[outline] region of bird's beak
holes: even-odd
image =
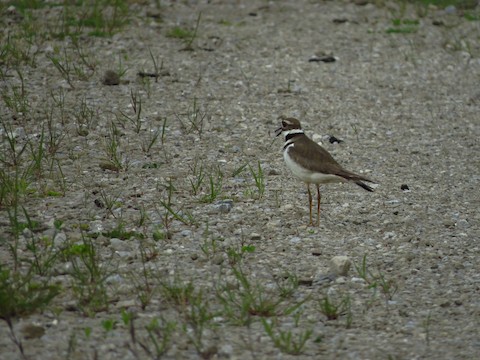
[[[276,137],[277,136],[278,137],[282,132],[282,127],[281,127],[275,130]]]

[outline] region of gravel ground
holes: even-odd
[[[13,333],[28,359],[155,359],[154,341],[168,338],[164,358],[286,359],[290,358],[363,359],[473,359],[480,353],[479,198],[480,160],[480,21],[467,21],[459,9],[427,9],[387,2],[376,5],[355,1],[206,1],[162,2],[162,8],[143,0],[130,5],[130,22],[111,37],[81,36],[77,42],[46,37],[29,48],[36,65],[24,63],[20,67],[26,87],[28,111],[15,111],[2,96],[1,150],[8,155],[7,129],[13,129],[18,144],[41,144],[42,125],[45,129],[45,165],[22,202],[31,219],[39,223],[36,231],[24,230],[17,240],[20,271],[29,267],[32,239],[43,242],[39,254],[62,253],[45,274],[38,274],[63,288],[44,310],[12,318]],[[308,227],[308,202],[305,185],[295,180],[282,162],[283,139],[273,137],[281,115],[299,117],[307,134],[320,142],[346,168],[377,180],[379,185],[373,194],[349,184],[322,186],[322,215],[320,227]],[[96,306],[83,291],[76,274],[74,245],[87,242],[95,247],[100,287],[106,296]],[[3,267],[14,269],[13,242],[5,204],[0,209],[0,260]],[[0,358],[23,358],[5,321],[0,324]],[[12,94],[20,85],[20,74],[3,62],[2,94]],[[9,7],[2,12],[3,42],[8,31],[19,31],[23,16]],[[185,41],[168,35],[173,28],[194,29],[198,19],[198,31],[187,51]],[[53,25],[62,8],[35,9],[35,17]],[[326,319],[325,299],[340,306],[337,319]],[[49,60],[54,56],[71,65],[68,78]],[[306,333],[310,335],[298,355],[288,354]],[[293,335],[289,350],[280,346],[280,333]],[[114,75],[105,79],[105,72],[125,70],[118,85]],[[248,303],[248,299],[272,306],[271,312]],[[156,71],[152,57],[157,63],[158,78],[138,76]],[[131,237],[112,234],[114,228],[136,235]],[[146,330],[157,318],[160,330]],[[264,327],[272,325],[275,342]],[[331,144],[331,135],[344,141]],[[169,334],[168,322],[176,326]]]

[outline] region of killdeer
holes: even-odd
[[[373,188],[364,183],[363,181],[374,183],[373,181],[363,176],[353,173],[342,168],[325,149],[305,135],[305,134],[298,119],[281,117],[282,122],[281,127],[276,130],[276,136],[283,134],[285,137],[285,143],[283,147],[283,155],[287,166],[295,176],[307,184],[309,200],[310,220],[310,225],[314,225],[312,219],[312,197],[310,189],[310,184],[315,184],[317,189],[317,224],[319,224],[320,216],[320,203],[321,197],[319,185],[321,184],[343,182],[353,182],[368,191],[372,192]]]

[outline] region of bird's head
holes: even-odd
[[[278,136],[283,133],[285,134],[283,135],[288,135],[289,133],[304,132],[300,129],[302,129],[300,122],[295,118],[289,118],[281,116],[279,119],[281,120],[281,127],[275,130],[276,136]]]

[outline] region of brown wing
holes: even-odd
[[[356,182],[361,180],[371,182],[373,181],[365,177],[346,170],[332,157],[330,153],[318,144],[306,136],[300,141],[294,141],[294,147],[295,151],[289,154],[304,167],[312,171],[336,175],[344,178],[347,180]],[[294,155],[298,154],[298,156]]]

